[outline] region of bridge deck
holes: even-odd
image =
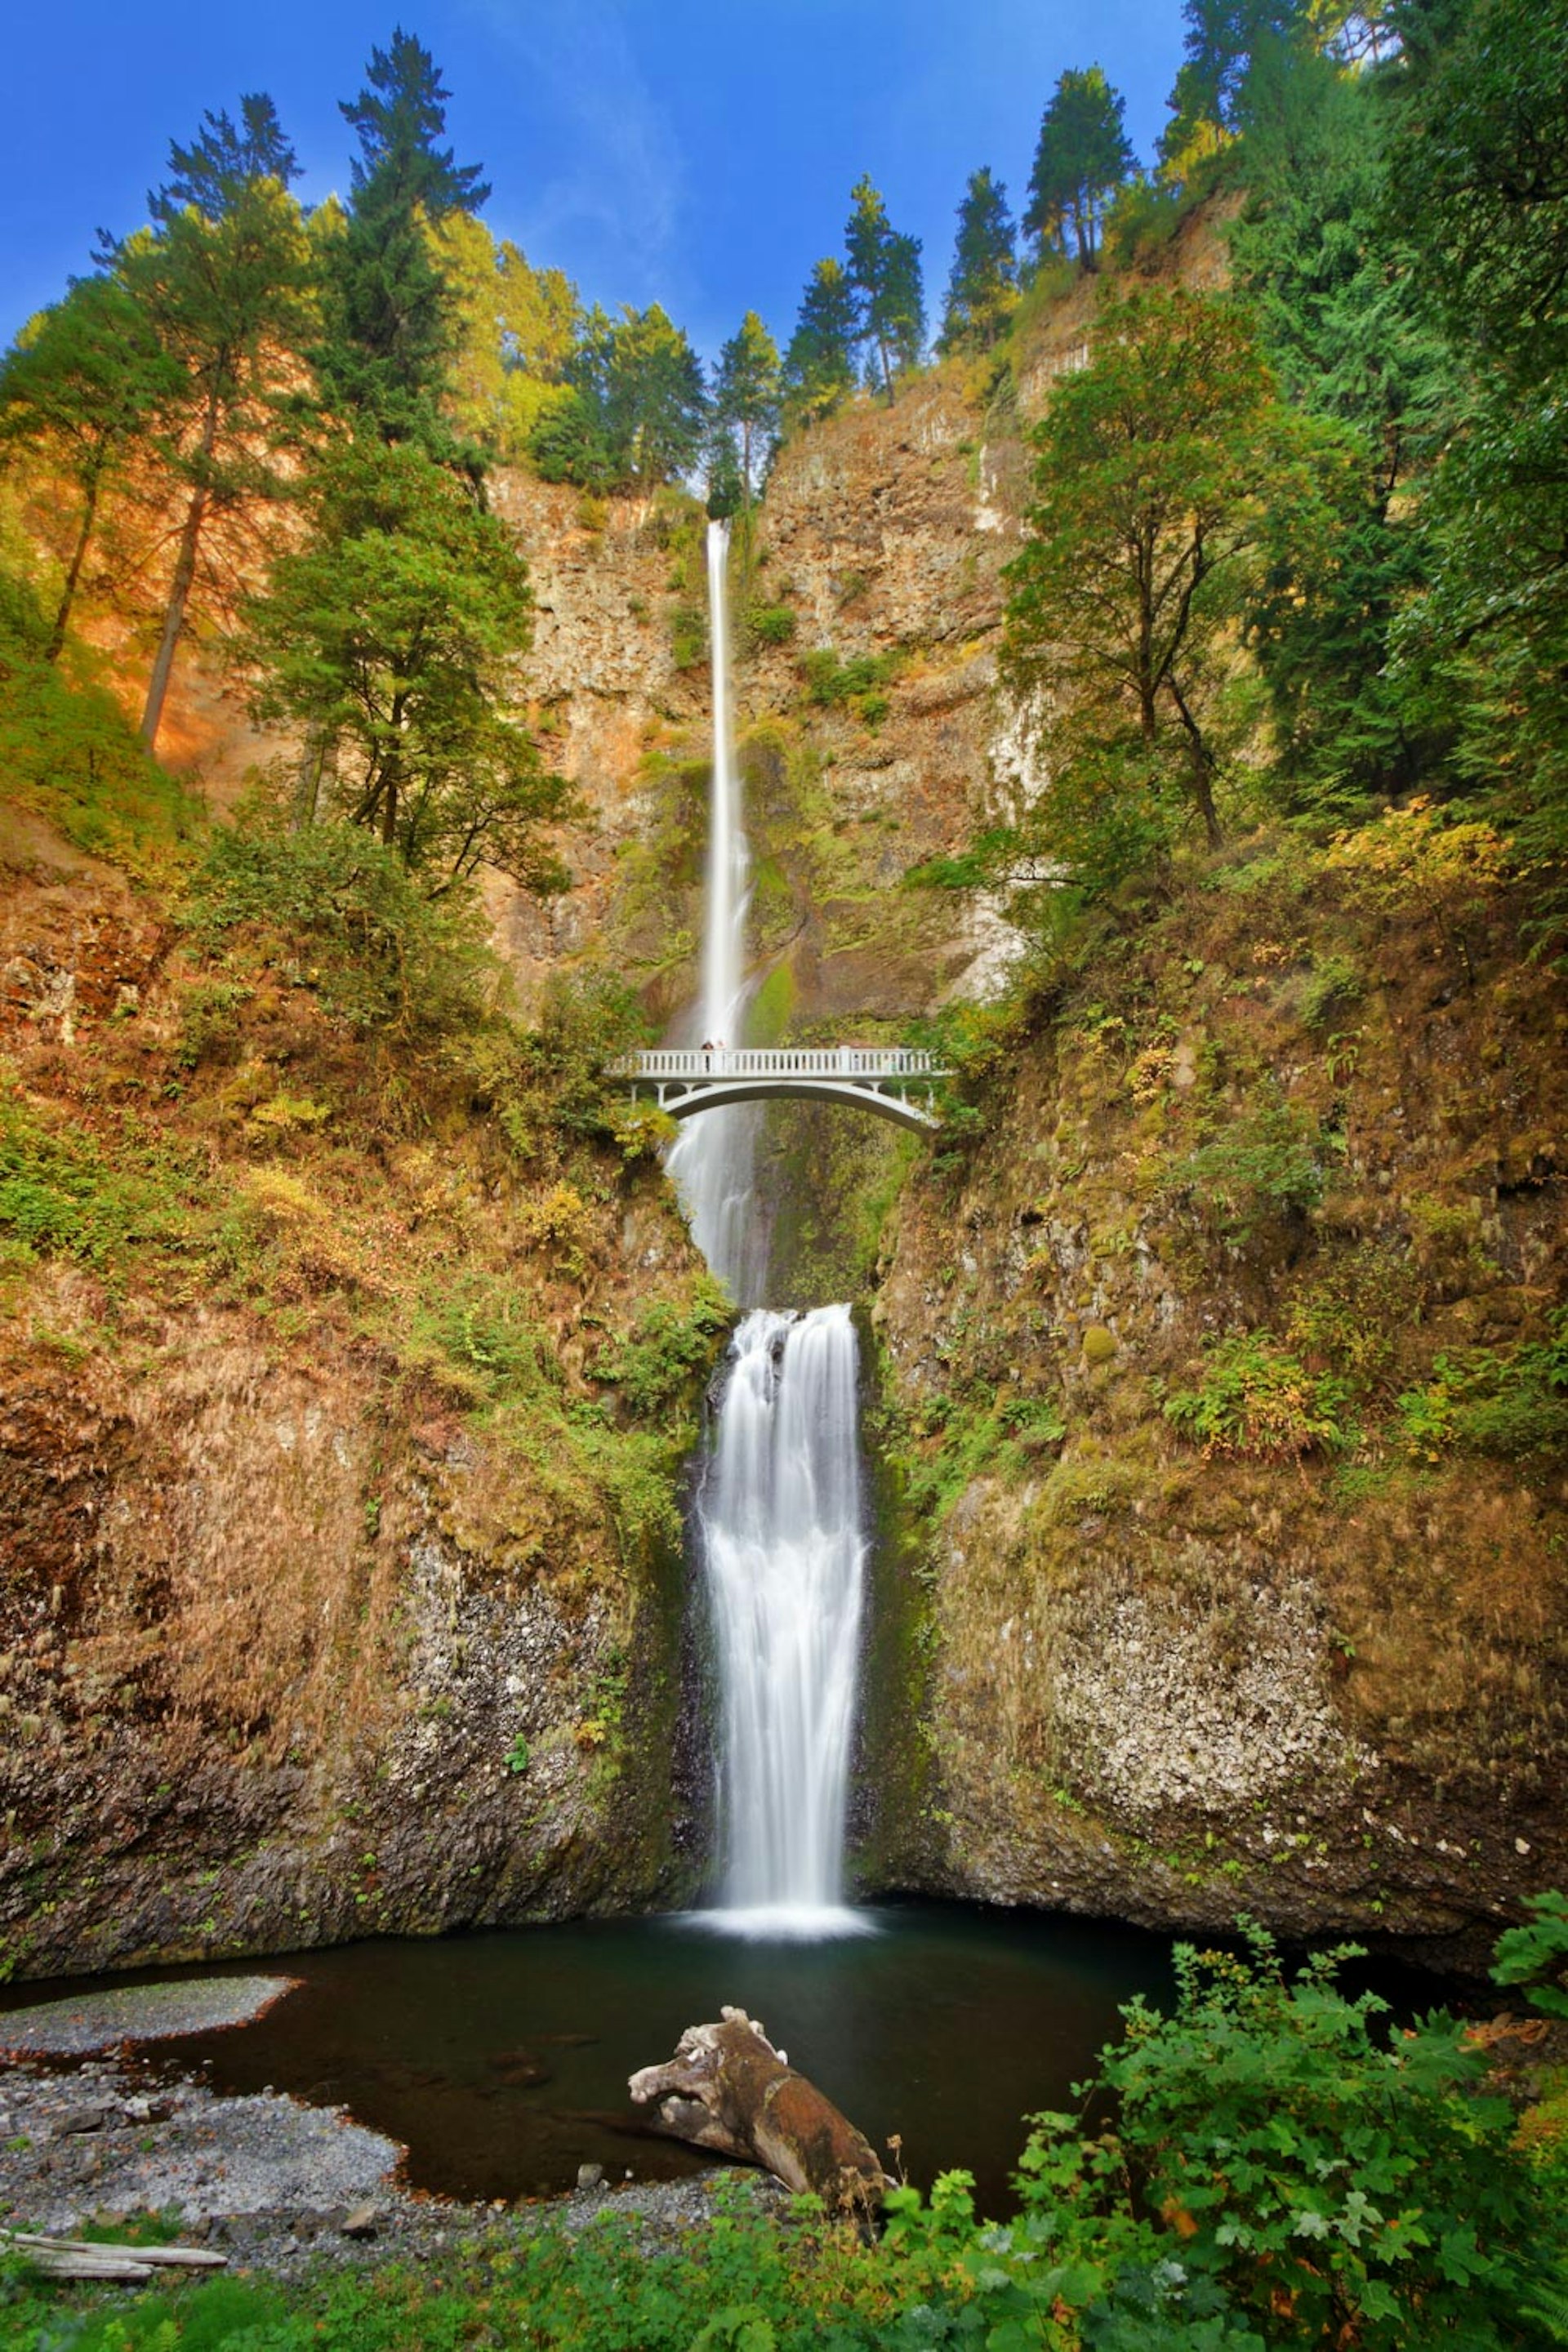
[[[619,1057],[608,1066],[610,1074],[636,1087],[651,1086],[661,1107],[678,1120],[724,1104],[783,1097],[826,1100],[865,1110],[909,1127],[933,1130],[939,1123],[929,1097],[931,1085],[949,1075],[932,1053],[922,1049],[842,1046],[784,1048],[664,1047]],[[923,1106],[909,1099],[904,1089],[911,1086],[927,1093]]]

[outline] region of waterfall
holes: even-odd
[[[837,1305],[797,1316],[761,1308],[746,1317],[731,1343],[730,1374],[698,1505],[699,1531],[712,1612],[721,1701],[720,1788],[723,1857],[721,1898],[731,1925],[761,1933],[821,1934],[854,1924],[840,1907],[845,1813],[854,1729],[859,1633],[867,1549],[861,1507],[857,1409],[858,1346],[848,1307]]]
[[[814,1936],[854,1931],[860,1922],[841,1905],[843,1852],[866,1558],[858,1459],[857,1338],[847,1306],[794,1315],[759,1306],[767,1251],[752,1189],[759,1113],[751,1107],[728,1107],[689,1118],[668,1157],[699,1247],[748,1313],[736,1333],[697,1507],[697,1528],[712,1621],[719,1693],[720,1909],[704,1916],[710,1925],[744,1933]],[[748,998],[743,953],[750,872],[731,720],[727,580],[729,524],[710,521],[707,551],[712,662],[713,753],[700,993],[691,1041],[738,1045]]]
[[[700,991],[694,1032],[682,1042],[740,1045],[748,996],[744,972],[744,931],[749,896],[749,854],[742,820],[740,782],[735,762],[730,697],[731,668],[727,581],[729,523],[710,520],[707,533],[713,745]],[[708,1262],[741,1305],[756,1305],[765,1276],[765,1241],[752,1193],[760,1113],[754,1106],[738,1106],[710,1111],[687,1121],[668,1154],[667,1166],[685,1205],[693,1236]]]

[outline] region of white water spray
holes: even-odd
[[[707,538],[713,726],[713,763],[705,884],[705,919],[696,1032],[682,1042],[731,1047],[741,1044],[747,1000],[744,967],[744,935],[749,896],[749,854],[742,824],[730,701],[731,667],[727,580],[729,523],[710,520]],[[741,1305],[756,1305],[765,1274],[765,1244],[752,1190],[760,1114],[752,1106],[714,1109],[687,1121],[668,1154],[668,1167],[685,1204],[694,1240]]]
[[[857,1416],[857,1339],[847,1307],[838,1305],[798,1316],[757,1309],[738,1328],[714,1445],[699,1500],[698,1519],[712,1611],[721,1695],[720,1789],[723,1854],[721,1924],[755,1934],[841,1934],[858,1923],[841,1906],[843,1851],[867,1546],[862,1517]]]
[[[668,1158],[700,1248],[749,1313],[737,1332],[696,1515],[712,1617],[720,1699],[719,1784],[722,1868],[720,1909],[703,1916],[715,1927],[745,1934],[812,1937],[858,1931],[865,1922],[842,1906],[843,1850],[867,1551],[859,1491],[857,1336],[847,1306],[795,1316],[757,1307],[767,1255],[752,1189],[759,1113],[732,1106],[689,1118]],[[739,1045],[747,997],[743,952],[750,871],[730,712],[726,522],[710,521],[708,538],[714,746],[700,997],[692,1043]]]

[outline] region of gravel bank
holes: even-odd
[[[311,2108],[273,2092],[228,2098],[190,2081],[155,2081],[129,2058],[92,2058],[67,2071],[26,2059],[0,2068],[0,2224],[58,2234],[135,2212],[178,2208],[181,2237],[227,2252],[232,2262],[288,2278],[317,2264],[432,2258],[481,2234],[512,2237],[552,2219],[577,2228],[607,2212],[641,2217],[658,2232],[699,2226],[710,2217],[712,2191],[727,2167],[676,2182],[593,2187],[563,2199],[503,2205],[465,2205],[410,2193],[395,2178],[402,2148],[337,2109]],[[787,2200],[775,2185],[755,2175],[752,2192],[770,2210],[785,2210]]]

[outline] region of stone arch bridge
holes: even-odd
[[[722,1105],[784,1098],[822,1100],[864,1110],[910,1129],[930,1132],[941,1126],[933,1103],[934,1085],[950,1075],[931,1053],[921,1049],[839,1046],[800,1048],[659,1048],[621,1057],[609,1065],[609,1074],[639,1092],[651,1091],[668,1116],[679,1121]]]

